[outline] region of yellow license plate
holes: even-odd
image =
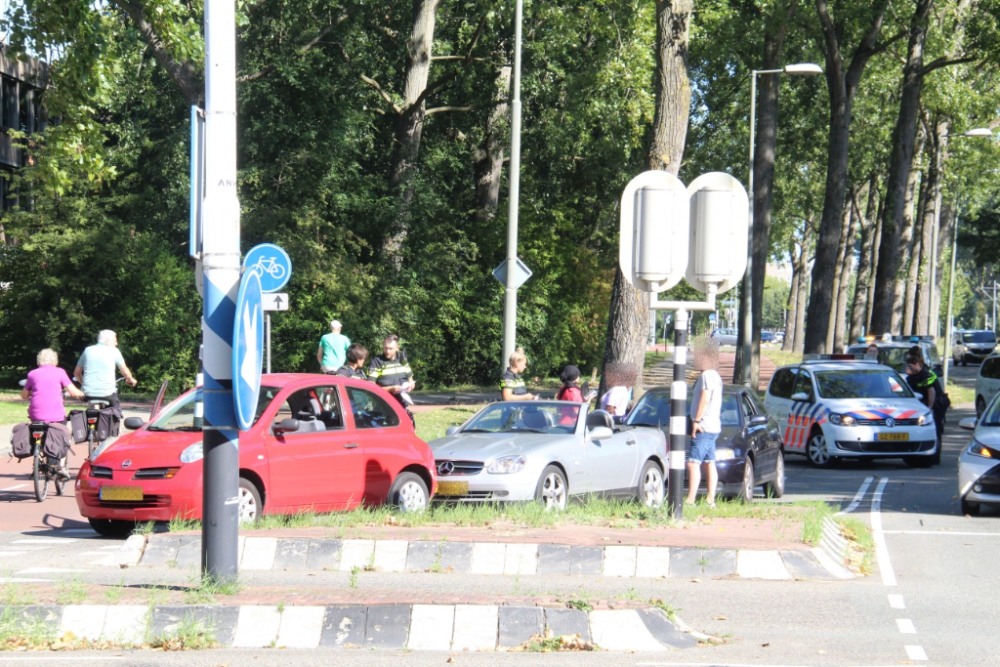
[[[136,486],[102,486],[99,491],[99,496],[101,500],[110,501],[143,501],[143,491],[142,487]]]
[[[877,433],[877,440],[884,441],[909,441],[909,433]]]
[[[469,483],[466,481],[448,481],[440,482],[439,480],[437,495],[442,496],[459,496],[468,495],[469,489]]]

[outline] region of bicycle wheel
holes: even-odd
[[[33,458],[33,476],[34,488],[37,501],[41,502],[45,500],[48,491],[49,481],[41,461],[41,454],[36,447]]]
[[[62,469],[67,469],[68,457],[58,460],[50,459],[50,469],[55,471],[53,476],[57,495],[61,496],[63,495],[68,478],[59,474]]]

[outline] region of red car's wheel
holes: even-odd
[[[254,524],[258,522],[262,512],[263,506],[259,492],[254,484],[248,480],[241,477],[239,480],[239,524]]]
[[[389,492],[389,503],[403,512],[421,512],[427,508],[429,497],[427,486],[423,479],[415,473],[405,472],[397,476]]]

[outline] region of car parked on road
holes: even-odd
[[[820,355],[825,357],[779,368],[772,377],[765,396],[765,406],[783,427],[784,452],[804,454],[814,466],[824,467],[839,459],[902,458],[906,464],[915,467],[926,467],[940,463],[940,451],[932,413],[915,395],[901,376],[894,370],[873,360],[836,359],[837,355]]]
[[[755,488],[762,484],[766,496],[779,498],[783,495],[785,479],[783,454],[779,426],[776,420],[768,415],[755,393],[743,387],[724,385],[721,415],[722,431],[716,445],[716,465],[719,476],[718,493],[752,502]],[[647,390],[639,400],[626,420],[625,428],[643,429],[653,427],[662,430],[669,437],[671,387],[655,387]]]
[[[773,343],[778,342],[777,336],[774,332],[766,331],[761,331],[760,336],[760,342],[763,344]]]
[[[735,346],[737,343],[737,329],[714,329],[708,336],[718,341],[719,346]]]
[[[980,362],[993,353],[997,345],[995,333],[991,330],[963,330],[955,333],[955,340],[952,351],[952,357],[956,365],[965,365],[969,362]]]
[[[239,510],[241,523],[256,521],[263,514],[291,514],[307,511],[323,512],[352,509],[361,504],[391,503],[411,512],[427,507],[436,486],[432,450],[414,434],[412,423],[400,404],[384,390],[368,382],[327,375],[297,374],[263,375],[255,424],[239,436]],[[136,417],[125,421],[126,428],[134,429],[81,467],[76,482],[76,500],[81,513],[101,535],[125,534],[138,522],[201,517],[203,457],[199,390],[190,390],[155,415],[148,424]]]
[[[958,422],[961,428],[973,431],[969,444],[960,453],[958,468],[958,487],[962,514],[977,515],[981,505],[1000,507],[1000,398],[994,396],[980,418],[967,418]]]
[[[439,483],[436,500],[455,502],[540,501],[549,509],[563,509],[571,496],[590,494],[634,498],[651,507],[661,506],[665,493],[666,446],[663,434],[659,430],[615,431],[610,414],[602,410],[590,411],[586,403],[535,400],[494,403],[483,408],[461,426],[448,428],[446,437],[429,442],[434,454]]]
[[[1000,356],[994,353],[985,359],[980,366],[975,385],[975,404],[977,417],[982,417],[986,407],[996,394],[1000,393]]]
[[[897,337],[890,341],[877,340],[873,342],[879,349],[878,362],[892,368],[902,375],[906,371],[905,354],[915,345],[921,349],[925,360],[931,368],[939,377],[943,376],[942,360],[932,337],[926,336],[913,337]],[[870,343],[850,345],[847,350],[847,354],[865,355]]]

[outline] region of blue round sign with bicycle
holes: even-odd
[[[260,276],[261,291],[266,294],[280,291],[288,282],[291,274],[292,267],[290,258],[285,250],[275,244],[265,243],[254,247],[246,254],[243,264],[246,269],[252,269],[256,268]]]

